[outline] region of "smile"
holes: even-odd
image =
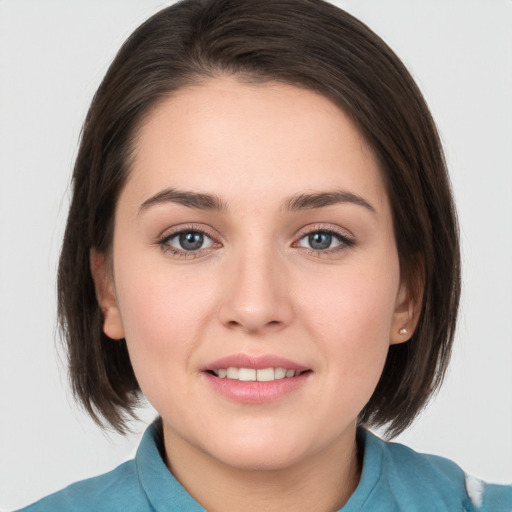
[[[212,373],[218,377],[224,379],[237,380],[247,382],[253,381],[264,382],[268,382],[282,379],[295,377],[304,372],[296,370],[281,367],[260,369],[248,368],[229,367],[212,370]]]
[[[211,362],[202,368],[200,372],[208,385],[216,394],[235,402],[250,404],[259,404],[268,403],[292,395],[304,386],[313,376],[314,372],[312,368],[287,358],[272,354],[263,354],[255,355],[240,353],[226,356]]]

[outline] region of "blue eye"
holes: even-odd
[[[212,239],[204,233],[197,231],[188,230],[190,231],[182,231],[165,238],[162,242],[162,244],[169,247],[170,249],[178,251],[193,252],[212,247],[214,243]]]
[[[298,243],[299,246],[317,251],[324,251],[343,246],[349,246],[353,245],[353,241],[339,234],[327,231],[315,231],[303,236]]]
[[[307,237],[309,245],[312,249],[320,250],[324,250],[330,248],[333,240],[333,235],[326,233],[319,232],[308,235]]]
[[[192,251],[201,249],[203,245],[204,241],[204,236],[202,233],[192,232],[186,233],[180,233],[177,238],[182,249]]]

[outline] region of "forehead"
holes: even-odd
[[[331,101],[318,93],[281,83],[247,84],[223,77],[178,90],[153,107],[138,130],[133,161],[128,182],[129,188],[141,195],[148,195],[170,186],[216,194],[223,197],[247,192],[252,197],[265,197],[270,189],[292,195],[303,191],[328,190],[343,187],[358,193],[364,192],[380,202],[386,201],[381,173],[371,150],[349,117]]]

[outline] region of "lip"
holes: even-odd
[[[262,404],[277,401],[297,391],[310,379],[312,372],[309,368],[284,357],[272,355],[258,355],[236,354],[221,358],[210,363],[202,369],[202,374],[209,386],[214,392],[232,401],[248,404]],[[209,371],[230,367],[260,369],[280,367],[306,373],[293,377],[264,382],[256,381],[242,381],[216,377]]]
[[[231,367],[258,369],[273,368],[280,367],[297,371],[304,371],[310,369],[307,367],[299,364],[289,359],[274,355],[267,354],[263,355],[235,354],[221,358],[210,363],[200,370],[205,371]]]

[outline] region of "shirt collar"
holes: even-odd
[[[157,419],[146,431],[141,441],[135,459],[136,468],[140,484],[154,510],[158,512],[176,511],[185,512],[207,512],[195,501],[175,478],[167,467],[162,456],[163,451],[162,440],[162,424],[161,419]]]
[[[207,512],[204,508],[196,502],[175,478],[166,466],[163,456],[163,445],[162,422],[160,417],[147,429],[138,448],[135,460],[136,468],[140,484],[154,510],[158,512],[176,511],[185,512]],[[362,510],[366,501],[376,486],[381,476],[382,456],[381,441],[369,432],[362,429],[358,431],[359,445],[364,450],[362,476],[355,491],[339,512],[353,512]]]

